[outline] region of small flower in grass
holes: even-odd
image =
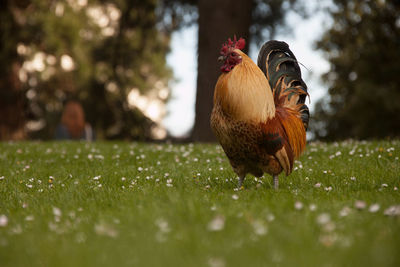
[[[355,181],[356,179],[357,178],[353,176],[349,178],[351,179],[349,180]]]
[[[172,187],[173,186],[172,181],[172,179],[167,179],[166,184],[167,187]]]
[[[253,229],[255,234],[261,236],[267,234],[268,230],[268,229],[265,223],[261,220],[255,220],[252,224]]]
[[[384,215],[389,216],[400,216],[400,205],[393,205],[395,206],[391,206],[384,211]]]
[[[0,227],[3,227],[7,226],[8,222],[8,217],[6,215],[2,214],[1,216],[0,214]]]
[[[321,187],[321,183],[317,183],[313,186],[316,188],[320,188]]]
[[[141,171],[142,173],[143,169],[142,167],[138,167],[137,169],[140,173]]]
[[[266,217],[267,221],[270,222],[274,221],[275,220],[275,216],[272,214],[268,214]]]
[[[5,177],[4,176],[0,176],[0,180],[4,180]]]
[[[126,181],[126,177],[123,177],[122,176],[121,181]]]
[[[380,205],[376,203],[371,205],[370,204],[369,211],[369,212],[373,213],[377,212],[380,208]]]
[[[330,215],[327,213],[320,213],[322,214],[318,215],[317,219],[317,223],[321,225],[325,225],[326,224],[329,222],[330,222]]]
[[[34,219],[34,215],[29,215],[25,217],[25,221],[33,221]]]
[[[317,208],[318,207],[314,204],[310,204],[309,206],[309,210],[311,211],[315,211]]]
[[[105,222],[101,222],[96,224],[95,223],[94,229],[96,234],[110,237],[115,238],[118,236],[118,232],[111,224],[103,223]]]
[[[301,210],[303,207],[303,203],[299,201],[296,201],[294,205],[295,209],[297,210]]]
[[[330,192],[332,190],[332,186],[328,186],[330,187],[325,187],[325,191]]]
[[[366,202],[359,200],[357,200],[354,205],[356,209],[357,209],[361,210],[366,208],[367,204],[366,206]]]
[[[155,223],[158,227],[161,232],[166,233],[170,232],[171,230],[169,226],[169,225],[168,221],[164,220],[166,219],[160,218],[156,220]]]
[[[208,224],[207,229],[210,231],[220,231],[224,228],[225,224],[225,220],[224,216],[218,215],[217,214]]]
[[[384,183],[380,186],[383,188],[389,187],[388,186],[388,184]]]
[[[59,208],[55,207],[53,207],[53,214],[55,217],[56,221],[59,221],[60,216],[61,218],[62,212]]]
[[[342,217],[348,216],[351,211],[352,210],[348,207],[346,206],[342,208],[339,212],[339,216]]]
[[[93,180],[98,181],[101,177],[101,175],[97,176],[96,175],[93,179]]]
[[[224,267],[226,266],[225,261],[225,260],[221,258],[217,258],[213,257],[208,260],[208,265],[211,267]]]
[[[233,194],[232,197],[233,200],[238,200],[239,198],[240,197],[236,194]]]

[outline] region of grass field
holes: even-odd
[[[280,190],[274,191],[270,175],[259,180],[247,175],[243,190],[236,190],[237,179],[220,147],[216,145],[189,144],[183,145],[129,143],[0,143],[0,266],[209,266],[213,267],[232,266],[400,266],[400,141],[386,141],[366,142],[347,141],[339,143],[311,143],[304,154],[295,165],[295,171],[288,177],[280,176]]]

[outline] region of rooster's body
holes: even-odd
[[[306,132],[309,116],[308,107],[304,104],[307,94],[307,88],[301,77],[300,69],[295,58],[285,42],[272,41],[268,42],[261,48],[258,59],[258,66],[245,54],[241,50],[244,46],[244,40],[230,41],[221,48],[222,59],[225,63],[221,68],[222,72],[215,87],[214,100],[214,106],[211,117],[211,126],[231,163],[233,169],[239,177],[239,186],[241,186],[246,174],[250,173],[257,177],[261,176],[265,173],[271,174],[274,178],[274,187],[278,188],[278,176],[283,170],[288,176],[293,168],[294,159],[300,156],[305,147],[306,141]]]

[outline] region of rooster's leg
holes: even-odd
[[[279,184],[278,175],[273,175],[274,187],[275,191],[276,190],[279,188]]]
[[[239,175],[238,188],[239,189],[241,189],[243,185],[243,180],[244,182],[245,175],[241,175],[240,177]]]

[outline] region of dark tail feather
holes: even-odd
[[[265,43],[260,50],[258,57],[258,65],[267,78],[274,95],[275,105],[293,109],[298,111],[304,126],[307,130],[309,118],[309,110],[305,102],[307,95],[308,97],[307,87],[301,76],[301,71],[296,58],[286,43],[274,40],[272,40]]]

